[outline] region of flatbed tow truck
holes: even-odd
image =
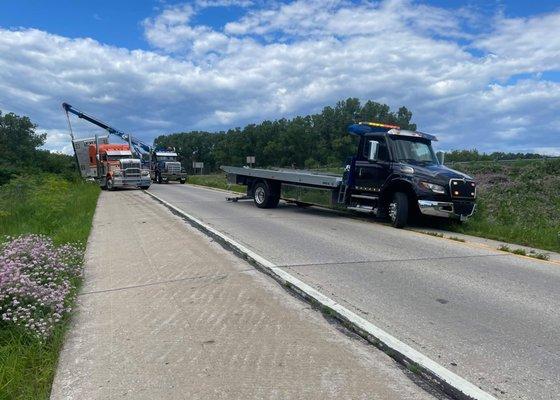
[[[359,136],[358,154],[348,159],[343,175],[292,169],[267,169],[227,166],[220,167],[226,172],[228,183],[248,186],[246,196],[233,198],[227,200],[253,199],[258,208],[275,208],[281,199],[302,206],[314,205],[372,213],[379,217],[388,217],[396,228],[404,227],[412,213],[465,221],[475,212],[476,184],[471,177],[442,165],[436,156],[431,144],[437,137],[426,133],[404,130],[398,126],[372,122],[362,122],[348,126],[349,134]]]

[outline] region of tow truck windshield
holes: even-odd
[[[435,165],[439,164],[438,160],[431,146],[430,142],[423,139],[411,138],[393,138],[393,147],[396,154],[394,155],[397,161],[413,164],[424,165]]]

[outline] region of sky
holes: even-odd
[[[189,2],[152,0],[73,1],[2,0],[0,18],[0,111],[29,116],[38,126],[38,132],[47,132],[47,150],[71,152],[66,118],[60,105],[64,101],[150,143],[160,134],[198,130],[219,131],[269,119],[286,118],[320,112],[323,107],[349,97],[386,103],[395,109],[403,105],[410,109],[419,130],[439,136],[438,150],[476,148],[482,151],[516,151],[560,155],[560,3],[556,1],[330,0],[284,1],[240,0],[194,0]],[[73,118],[73,126],[80,137],[102,132],[91,125]]]

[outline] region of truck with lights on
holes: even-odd
[[[438,139],[434,136],[426,133],[404,130],[397,126],[373,122],[362,122],[348,126],[348,132],[359,138],[358,153],[348,159],[342,176],[334,174],[292,169],[267,169],[227,166],[220,167],[227,173],[228,182],[247,186],[247,195],[241,198],[230,198],[228,200],[253,199],[256,206],[262,208],[275,208],[281,199],[300,206],[318,205],[365,212],[388,218],[394,227],[403,228],[414,214],[465,221],[475,212],[476,184],[470,176],[444,166],[438,159],[432,147],[432,142]]]

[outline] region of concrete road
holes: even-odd
[[[431,400],[435,398],[412,381],[394,361],[374,348],[343,334],[308,305],[289,295],[271,279],[224,249],[140,191],[101,193],[86,254],[85,280],[59,362],[50,400],[109,400],[122,398],[135,400],[282,399],[324,399]]]
[[[330,211],[317,209],[302,209],[283,203],[276,209],[268,210],[259,209],[250,202],[226,203],[224,192],[184,185],[152,185],[150,191],[231,237],[347,307],[459,375],[499,398],[510,399],[557,399],[560,390],[560,266],[507,254],[490,249],[393,228],[382,224],[344,217]]]

